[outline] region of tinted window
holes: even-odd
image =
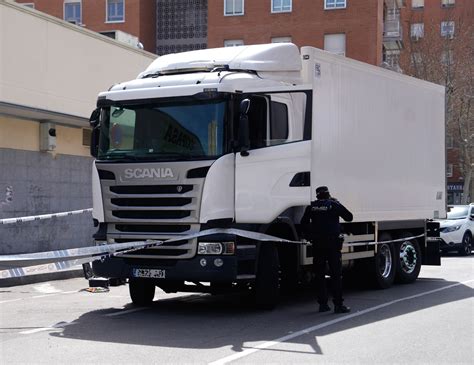
[[[288,137],[288,109],[286,104],[272,101],[271,104],[271,128],[270,132],[271,144],[280,143],[284,142]]]

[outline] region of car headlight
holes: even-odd
[[[457,225],[455,226],[447,227],[442,231],[447,232],[452,232],[456,231],[460,229],[462,225]]]
[[[230,255],[235,253],[235,247],[234,242],[198,242],[198,255],[218,255],[222,254],[226,255]]]

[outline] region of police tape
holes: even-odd
[[[142,249],[158,246],[163,244],[189,240],[200,237],[204,237],[222,234],[227,234],[239,236],[264,242],[301,243],[298,241],[292,241],[260,233],[235,229],[214,228],[187,235],[179,236],[165,241],[159,240],[136,241],[123,243],[109,244],[105,243],[94,246],[44,252],[10,255],[0,255],[0,270],[9,270],[27,267],[47,264],[60,263],[76,260],[81,260],[81,262],[92,262],[98,260],[103,260],[109,257],[116,256]]]
[[[64,217],[92,212],[92,207],[87,209],[79,210],[49,214],[38,215],[34,216],[30,216],[15,218],[0,219],[0,225],[18,223],[22,223],[32,221],[36,221],[48,219]]]
[[[163,241],[157,240],[138,241],[123,243],[109,244],[105,242],[94,246],[44,252],[26,254],[8,255],[0,255],[0,269],[14,274],[14,276],[22,276],[28,271],[24,268],[50,264],[66,267],[99,260],[103,261],[107,258],[121,255],[142,249],[154,247],[169,243],[189,240],[197,238],[223,234],[239,236],[262,242],[272,242],[298,244],[307,244],[310,242],[304,241],[296,241],[288,240],[261,233],[236,229],[214,228],[187,235],[179,236],[175,238]],[[421,235],[391,240],[374,242],[363,242],[351,244],[347,244],[347,246],[368,246],[389,243],[408,241],[425,236]],[[0,278],[5,277],[0,270]]]

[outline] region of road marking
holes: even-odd
[[[12,302],[23,300],[21,298],[17,298],[17,299],[6,300],[4,301],[0,301],[0,304]]]
[[[20,332],[20,334],[24,334],[25,335],[37,333],[47,331],[53,330],[60,329],[73,324],[76,324],[76,322],[59,322],[51,327],[47,327],[39,328],[34,329]]]
[[[431,294],[458,286],[474,282],[474,279],[450,285],[436,289],[424,292],[414,295],[398,299],[372,307],[350,314],[339,317],[333,320],[322,323],[287,335],[271,341],[269,341],[238,353],[225,357],[209,363],[209,365],[222,365],[250,355],[261,350],[265,349],[289,340],[315,331],[362,315],[387,307],[400,302],[409,300]]]
[[[0,304],[18,301],[23,300],[35,299],[39,298],[52,297],[57,295],[66,294],[71,294],[78,293],[81,291],[77,290],[73,290],[75,291],[62,291],[56,292],[49,294],[38,295],[30,297],[22,298],[11,299],[11,300],[0,301]]]
[[[57,289],[50,283],[42,283],[44,284],[37,285],[33,287],[33,289],[41,293],[46,294],[58,293],[62,291]]]
[[[105,316],[110,317],[116,316],[123,315],[135,312],[145,310],[150,308],[146,307],[139,307],[141,308],[136,308],[122,311],[106,314],[105,315]]]

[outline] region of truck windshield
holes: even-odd
[[[104,109],[102,116],[98,158],[104,160],[151,160],[155,161],[174,160],[207,159],[217,158],[225,153],[226,140],[225,135],[225,116],[227,101],[223,99],[201,101],[187,98],[175,99],[171,102],[161,102],[144,105],[128,105],[112,106]]]

